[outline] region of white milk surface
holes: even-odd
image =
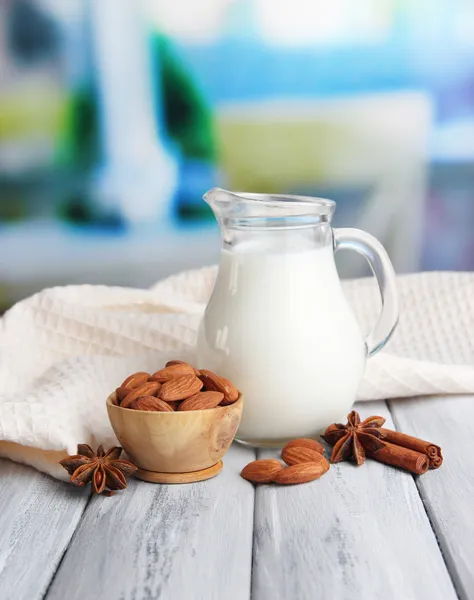
[[[244,394],[244,414],[237,436],[240,440],[263,445],[277,444],[294,437],[317,434],[331,422],[344,420],[354,401],[364,370],[366,354],[365,344],[354,316],[344,297],[335,265],[332,248],[279,251],[271,248],[266,251],[251,243],[242,243],[233,251],[223,250],[215,289],[206,311],[199,335],[198,348],[199,367],[213,370],[229,378]]]

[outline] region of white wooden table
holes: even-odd
[[[322,479],[305,485],[290,487],[263,486],[256,488],[238,476],[243,466],[255,458],[255,451],[235,444],[225,458],[223,473],[213,480],[190,485],[162,486],[131,480],[128,489],[111,498],[90,496],[87,492],[56,481],[28,467],[0,459],[0,600],[149,600],[161,598],[175,600],[383,600],[474,600],[474,425],[474,396],[366,403],[358,407],[363,417],[377,413],[387,417],[388,425],[440,444],[446,457],[442,467],[419,478],[372,461],[359,468],[347,463],[332,467]],[[271,456],[277,453],[265,451],[258,456]]]

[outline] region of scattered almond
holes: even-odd
[[[127,377],[123,382],[120,387],[130,388],[131,389],[138,387],[147,381],[151,374],[144,372],[137,372]]]
[[[172,379],[180,376],[191,375],[195,376],[197,373],[195,369],[190,365],[186,363],[178,363],[166,367],[156,372],[151,375],[150,379],[162,383],[166,382]]]
[[[130,408],[137,410],[146,411],[168,412],[172,412],[175,410],[168,403],[154,396],[142,396],[132,402]]]
[[[325,464],[321,462],[312,462],[296,464],[283,469],[276,474],[273,480],[276,483],[284,485],[299,484],[309,482],[319,478],[329,470],[329,463],[325,460]]]
[[[163,384],[159,392],[159,396],[162,400],[169,401],[183,400],[199,392],[203,386],[203,382],[194,375],[183,375],[185,376],[176,377],[164,383]]]
[[[275,480],[278,473],[285,470],[282,464],[277,459],[264,459],[262,460],[256,460],[246,465],[241,472],[241,476],[245,479],[254,483],[269,483]]]
[[[309,438],[299,438],[291,441],[286,444],[283,449],[284,450],[295,447],[304,447],[315,451],[321,454],[324,454],[324,446],[319,442],[313,439]]]
[[[121,403],[120,407],[126,408],[130,407],[133,401],[140,397],[145,396],[152,396],[159,390],[161,386],[158,382],[152,381],[145,383],[139,387],[132,390],[124,399]]]
[[[323,461],[321,462],[327,463],[328,461],[319,453],[309,448],[303,447],[291,447],[289,448],[284,448],[282,451],[281,456],[284,461],[287,465],[293,465],[302,463],[313,462],[317,463]]]
[[[221,403],[223,405],[228,405],[234,403],[239,397],[239,392],[231,382],[225,378],[217,375],[211,371],[203,369],[199,371],[199,376],[203,383],[205,391],[217,391],[223,393],[224,397]]]
[[[202,392],[199,392],[181,402],[181,403],[178,409],[180,411],[201,410],[214,408],[218,406],[224,397],[223,393],[215,391],[206,391]]]

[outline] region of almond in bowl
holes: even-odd
[[[151,374],[142,372],[130,375],[107,399],[107,409],[110,421],[118,440],[138,469],[136,476],[146,481],[164,483],[183,483],[203,480],[218,474],[222,468],[222,458],[230,446],[240,423],[243,406],[243,399],[240,393],[228,380],[206,370],[200,371],[187,363],[179,361],[169,361],[165,367]]]

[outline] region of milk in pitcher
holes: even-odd
[[[252,242],[244,242],[233,251],[223,250],[215,289],[206,313],[205,326],[201,328],[199,343],[201,364],[229,378],[238,388],[245,391],[245,409],[237,437],[253,444],[279,444],[292,437],[315,435],[337,418],[343,420],[347,410],[347,397],[354,398],[364,370],[366,349],[359,327],[343,296],[331,247],[299,250],[268,248],[264,251]]]

